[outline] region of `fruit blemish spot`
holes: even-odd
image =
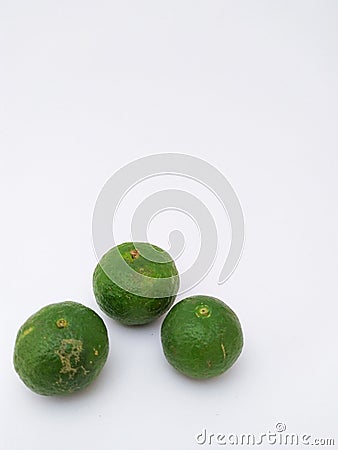
[[[226,354],[224,345],[225,344],[221,343],[221,347],[223,354],[224,360],[226,358]]]
[[[23,336],[24,336],[28,335],[32,330],[33,332],[34,327],[30,327],[23,332]]]
[[[78,369],[77,365],[80,360],[80,355],[82,351],[82,341],[74,339],[63,339],[61,342],[61,346],[59,350],[56,351],[60,359],[62,366],[60,373],[66,374],[68,373],[70,378],[74,378],[73,377],[76,373]]]

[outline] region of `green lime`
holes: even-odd
[[[109,250],[101,259],[95,269],[93,276],[93,290],[98,304],[103,311],[109,316],[125,325],[136,325],[148,323],[159,317],[167,311],[173,303],[179,288],[179,276],[174,262],[168,253],[162,249],[149,243],[137,243],[128,242],[119,245]]]
[[[231,367],[240,355],[243,345],[243,336],[240,323],[236,315],[225,303],[213,297],[199,295],[187,298],[179,302],[170,310],[162,324],[161,333],[161,338],[164,354],[169,363],[180,372],[190,377],[200,379],[213,377],[221,374]]]
[[[109,347],[107,331],[103,321],[93,310],[79,303],[68,301],[47,305],[29,318],[20,328],[17,335],[14,352],[14,363],[15,369],[22,380],[32,391],[42,395],[66,395],[84,388],[90,384],[99,374],[107,359]]]

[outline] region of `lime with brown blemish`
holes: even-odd
[[[29,318],[20,328],[17,335],[14,352],[14,367],[23,382],[33,391],[42,395],[67,395],[85,388],[98,376],[106,361],[109,349],[107,330],[103,321],[93,310],[77,302],[67,301],[45,306]]]
[[[208,296],[199,295],[187,298],[179,302],[170,310],[162,324],[161,333],[161,338],[164,355],[170,364],[180,372],[190,377],[200,379],[213,377],[221,374],[231,367],[240,355],[243,345],[243,335],[240,323],[238,318],[232,309],[219,299]]]
[[[95,269],[93,276],[93,289],[98,305],[110,317],[126,325],[139,325],[148,323],[159,317],[167,311],[173,303],[179,288],[179,276],[174,262],[170,255],[162,249],[147,242],[127,242],[110,249],[101,259]]]

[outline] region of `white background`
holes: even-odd
[[[285,423],[289,432],[311,434],[313,438],[337,438],[337,299],[338,39],[338,5],[335,0],[262,1],[86,1],[1,1],[0,6],[1,292],[1,450],[85,450],[136,449],[187,450],[200,448],[195,437],[205,427],[209,433],[263,433],[274,430],[277,422]],[[222,260],[218,258],[208,277],[190,293],[212,294],[226,301],[239,315],[245,334],[245,347],[239,362],[223,376],[207,381],[193,381],[175,372],[163,358],[159,337],[160,321],[143,328],[125,328],[105,317],[111,341],[110,357],[99,379],[87,390],[67,398],[47,398],[31,393],[19,380],[11,362],[16,331],[29,315],[49,303],[73,298],[98,311],[91,289],[91,275],[96,263],[91,234],[91,220],[96,198],[106,180],[118,169],[136,158],[159,152],[179,152],[199,156],[217,167],[231,182],[241,201],[246,219],[246,244],[241,262],[232,277],[223,285],[216,284]],[[123,223],[119,232],[122,240],[129,240],[129,224]],[[165,246],[168,229],[157,238]],[[166,224],[175,225],[175,220],[167,217]]]

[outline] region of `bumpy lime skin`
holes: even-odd
[[[14,368],[26,386],[36,393],[43,395],[67,395],[85,388],[98,376],[106,361],[109,350],[107,330],[103,321],[93,310],[77,302],[66,301],[49,305],[43,308],[29,318],[20,328],[17,335],[14,351]]]
[[[179,287],[179,278],[177,269],[174,262],[168,253],[156,246],[145,242],[127,242],[119,245],[111,249],[102,257],[93,274],[93,287],[95,298],[100,308],[110,317],[125,325],[140,325],[148,323],[163,315],[172,305],[176,297]],[[134,286],[137,284],[138,292],[142,295],[138,295],[120,287],[106,274],[113,273],[116,269],[116,260],[121,257],[138,274],[144,275],[141,282],[132,279],[129,272],[119,274],[125,278],[126,282]],[[161,261],[152,261],[142,256],[152,248],[158,251],[157,256]],[[157,278],[165,279],[163,291],[159,292],[155,284]]]
[[[240,323],[237,316],[227,305],[217,298],[199,295],[187,298],[179,302],[170,310],[162,324],[161,331],[161,338],[164,355],[170,364],[180,372],[189,377],[199,379],[211,378],[222,374],[232,366],[240,355],[243,345],[243,335]]]

